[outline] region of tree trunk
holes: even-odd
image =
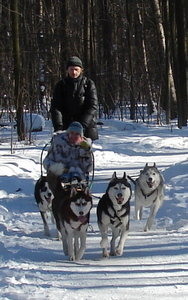
[[[23,123],[23,104],[22,100],[21,79],[21,70],[20,53],[19,32],[19,17],[18,4],[18,0],[11,0],[11,4],[12,22],[12,33],[13,49],[14,67],[15,87],[14,93],[15,97],[16,116],[17,122],[17,128],[18,140],[25,140],[24,128]]]
[[[181,126],[187,126],[187,95],[187,90],[186,79],[187,81],[186,75],[186,71],[187,65],[186,67],[187,61],[186,63],[185,48],[185,18],[183,6],[183,1],[181,0],[176,0],[175,3],[175,14],[176,18],[177,34],[177,53],[178,69],[178,73],[176,74],[178,77],[178,88],[177,86],[179,99],[177,100],[181,102],[180,108],[181,107],[182,122],[178,124],[181,129]]]
[[[167,118],[166,122],[169,123],[171,118],[174,118],[176,115],[176,111],[177,101],[175,92],[175,88],[173,75],[172,70],[171,63],[169,59],[169,35],[168,37],[169,31],[168,24],[169,20],[167,15],[166,14],[166,19],[164,20],[165,24],[165,28],[162,21],[162,16],[158,0],[151,0],[152,7],[154,12],[157,32],[158,36],[158,41],[160,48],[160,54],[161,76],[161,105],[163,109],[167,112]],[[168,6],[167,4],[168,0],[164,0],[163,2],[164,8],[165,13],[167,13]],[[170,102],[170,106],[169,108],[169,104]]]

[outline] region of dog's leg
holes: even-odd
[[[113,228],[112,231],[112,238],[110,244],[111,245],[110,252],[110,256],[115,256],[116,254],[115,246],[115,242],[117,238],[119,235],[119,229],[117,228]]]
[[[86,245],[86,239],[87,233],[86,231],[82,231],[78,233],[75,234],[79,234],[80,240],[80,246],[79,250],[74,253],[76,253],[75,258],[76,261],[80,260],[83,256],[85,251]]]
[[[60,222],[59,218],[57,219],[55,219],[56,226],[57,232],[57,239],[58,241],[62,240],[62,232],[60,224]]]
[[[45,212],[40,211],[41,216],[43,221],[44,226],[44,230],[45,236],[51,236],[49,228],[47,221],[48,217],[47,218],[47,213]]]
[[[62,237],[63,249],[65,255],[68,255],[68,246],[66,237],[63,233]]]
[[[68,251],[69,260],[71,261],[75,261],[75,256],[73,244],[74,235],[74,231],[69,231],[67,234]]]
[[[147,221],[146,225],[144,229],[144,231],[146,231],[150,230],[152,226],[156,215],[159,208],[159,206],[157,202],[153,204],[150,208],[150,214]],[[159,199],[155,200],[158,201],[158,200]]]
[[[128,234],[128,230],[127,228],[123,228],[123,230],[121,232],[120,239],[118,245],[116,249],[116,255],[121,256],[123,253],[123,251],[126,239],[127,239]]]
[[[68,255],[68,249],[67,238],[67,234],[65,229],[62,223],[62,222],[59,223],[60,229],[61,230],[57,232],[60,234],[62,241],[64,254],[67,255]]]
[[[141,220],[142,218],[142,213],[143,207],[138,204],[136,200],[135,201],[135,219],[137,220]]]
[[[105,258],[109,257],[109,254],[107,250],[108,238],[108,225],[106,225],[99,223],[98,225],[100,230],[102,239],[100,243],[100,245],[103,251],[103,257]]]
[[[55,219],[53,213],[51,211],[51,221],[54,225],[55,223]]]
[[[77,253],[79,249],[79,235],[76,231],[74,241],[74,249],[75,253]]]

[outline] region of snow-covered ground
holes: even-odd
[[[52,129],[49,121],[43,132],[32,133],[33,142],[30,146],[23,143],[13,143],[14,153],[11,154],[10,145],[7,141],[9,129],[1,129],[0,136],[0,267],[0,299],[6,299],[31,300],[35,299],[64,300],[124,300],[151,299],[155,300],[188,299],[188,127],[180,130],[175,127],[160,127],[110,120],[102,120],[105,124],[99,129],[100,139],[94,142],[93,149],[95,160],[95,177],[92,188],[94,206],[91,213],[91,225],[88,232],[87,247],[82,260],[78,262],[70,262],[63,252],[61,242],[56,240],[56,226],[49,221],[52,237],[44,237],[42,221],[33,194],[35,182],[39,178],[41,170],[40,161],[43,146],[51,139]],[[151,231],[147,232],[143,231],[149,210],[145,208],[142,222],[134,220],[134,195],[131,201],[131,215],[130,232],[124,250],[123,256],[102,259],[102,252],[100,248],[100,236],[96,221],[96,206],[99,198],[105,191],[111,176],[115,170],[118,176],[122,176],[124,171],[129,175],[136,178],[147,161],[151,165],[155,162],[165,178],[165,201],[158,213]]]

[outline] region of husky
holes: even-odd
[[[56,221],[57,229],[60,234],[62,239],[63,247],[64,254],[69,256],[69,261],[77,261],[81,259],[85,251],[86,245],[87,230],[89,225],[90,211],[92,207],[92,198],[90,194],[90,190],[88,186],[83,190],[77,190],[73,185],[70,190],[64,191],[63,190],[56,195],[53,202],[52,207],[54,215]]]
[[[162,175],[159,171],[155,163],[154,162],[153,166],[148,166],[147,162],[143,170],[141,171],[139,176],[134,183],[135,183],[135,218],[136,220],[140,220],[142,219],[142,215],[143,207],[150,207],[150,212],[144,231],[146,231],[150,230],[153,224],[156,215],[160,207],[162,206],[164,197],[164,179]]]
[[[44,227],[44,232],[45,236],[51,236],[48,224],[48,213],[49,211],[51,215],[51,219],[52,223],[56,223],[55,222],[52,211],[52,202],[54,197],[52,192],[49,187],[46,176],[41,176],[38,180],[35,185],[34,194],[40,213],[43,221]]]
[[[105,193],[99,201],[97,208],[97,220],[102,239],[100,245],[103,251],[103,258],[109,257],[109,255],[114,256],[116,255],[121,256],[123,252],[124,245],[128,235],[129,230],[130,214],[130,201],[132,193],[131,186],[128,182],[125,171],[122,178],[118,178],[116,175],[116,172],[114,172]],[[107,248],[108,240],[108,228],[111,228],[112,234],[110,253],[109,254]],[[119,242],[116,248],[115,246],[115,242],[119,236]]]

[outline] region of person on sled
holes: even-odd
[[[50,187],[53,193],[55,192],[57,187],[57,183],[60,177],[61,182],[61,186],[67,187],[68,185],[75,184],[83,183],[87,185],[89,178],[89,173],[92,169],[92,152],[91,148],[92,144],[92,140],[90,138],[86,138],[83,134],[83,127],[80,123],[75,121],[71,123],[67,130],[55,133],[54,133],[51,144],[46,157],[44,158],[43,163],[44,168],[47,170],[47,179]]]

